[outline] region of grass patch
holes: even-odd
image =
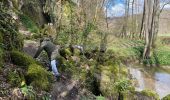
[[[114,54],[115,58],[120,60],[123,61],[127,61],[125,60],[133,58],[137,59],[135,58],[139,59],[141,58],[144,46],[144,42],[140,40],[135,40],[119,39],[114,39],[116,40],[112,42],[108,48],[110,50],[113,52],[114,52]]]
[[[161,46],[155,50],[151,58],[151,63],[155,64],[164,65],[170,65],[170,48],[166,46]]]
[[[39,33],[39,30],[37,26],[33,21],[34,20],[30,20],[32,19],[27,16],[23,14],[19,14],[20,19],[23,24],[30,32],[35,33]]]
[[[126,61],[127,59],[131,59],[133,61],[135,59],[143,60],[142,59],[142,58],[144,47],[144,42],[140,40],[135,40],[119,39],[115,39],[115,41],[111,42],[113,43],[109,45],[108,49],[112,51],[113,53],[114,51],[114,56],[115,58],[120,60],[121,61]],[[162,44],[162,42],[159,38],[156,42],[156,46],[157,48],[153,50],[151,58],[149,61],[150,64],[157,65],[170,65],[170,47],[169,47],[166,45]],[[146,61],[142,61],[145,63],[146,63]]]

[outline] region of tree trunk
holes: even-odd
[[[127,27],[129,14],[129,8],[130,2],[131,1],[127,0],[126,1],[125,7],[126,5],[125,12],[124,21],[122,29],[121,36],[123,38],[127,36]]]
[[[147,0],[143,1],[145,2],[145,19],[146,17],[145,21],[146,25],[145,23],[145,30],[146,34],[145,39],[145,46],[143,54],[143,59],[149,60],[151,56],[151,52],[154,46],[153,46],[155,41],[158,30],[159,24],[159,17],[158,13],[159,9],[159,0],[150,1],[150,0],[149,1]]]
[[[151,5],[152,1],[145,0],[144,2],[145,8],[145,18],[146,18],[144,23],[147,23],[144,25],[145,29],[145,33],[146,31],[145,36],[145,45],[143,55],[143,59],[149,59],[150,57],[150,49],[151,51],[150,42],[150,38],[151,34],[150,36],[151,32],[150,33],[151,25],[151,20],[150,22],[151,18],[150,20],[152,13],[151,15],[152,11],[151,13],[152,9],[151,11],[152,6]]]
[[[146,4],[145,6],[145,0],[144,2],[143,13],[141,25],[140,33],[139,38],[142,39],[142,37],[143,37],[145,33],[144,34],[145,23],[144,22],[146,18],[145,19],[146,15],[146,10],[145,12],[146,6],[145,8]]]

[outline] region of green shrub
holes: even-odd
[[[163,98],[162,100],[170,100],[170,94],[164,97]]]
[[[22,82],[21,87],[22,88],[20,88],[22,93],[26,99],[31,100],[35,100],[36,98],[36,93],[33,88],[32,86],[28,86],[24,83],[26,82]]]
[[[118,81],[114,83],[114,87],[117,91],[118,92],[120,93],[123,92],[130,90],[131,86],[131,84],[129,80],[125,79],[119,79]]]
[[[20,19],[23,24],[26,28],[28,28],[29,31],[35,33],[39,33],[39,30],[37,26],[32,20],[30,20],[32,19],[27,16],[23,14],[19,14]]]
[[[46,90],[48,91],[50,89],[51,83],[50,81],[52,81],[52,74],[48,72],[48,71],[43,68],[42,67],[42,66],[35,64],[31,64],[28,69],[27,76],[28,77],[27,80],[33,87],[39,90]]]
[[[22,52],[16,51],[11,51],[10,56],[11,54],[11,59],[14,64],[19,66],[23,66],[27,69],[28,68],[24,66],[29,66],[29,65],[37,62],[30,56]]]

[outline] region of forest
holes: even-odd
[[[0,100],[170,100],[170,17],[170,0],[0,0]]]

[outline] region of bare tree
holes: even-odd
[[[125,12],[124,21],[121,34],[121,37],[126,37],[127,35],[127,27],[129,14],[129,10],[130,0],[126,0],[125,3]]]

